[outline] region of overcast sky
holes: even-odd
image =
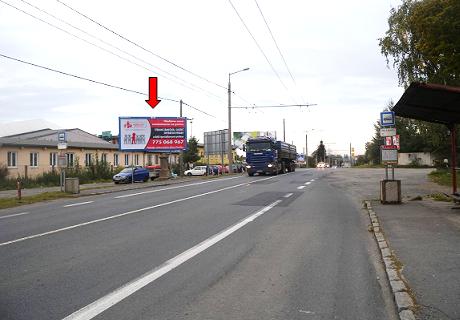
[[[286,123],[286,141],[295,143],[299,153],[305,149],[305,134],[308,129],[308,151],[313,153],[322,138],[328,151],[338,154],[348,153],[349,142],[360,153],[364,153],[364,145],[373,135],[373,124],[389,101],[398,101],[403,91],[398,84],[395,70],[387,68],[385,58],[381,55],[378,40],[388,28],[387,20],[391,8],[400,4],[398,0],[300,1],[248,0],[219,0],[117,1],[61,0],[67,4],[157,55],[142,50],[79,15],[55,0],[26,0],[62,20],[57,20],[19,0],[0,0],[0,53],[80,76],[141,92],[148,92],[148,77],[159,77],[159,96],[175,100],[182,99],[187,103],[213,116],[208,116],[184,105],[183,115],[193,119],[187,130],[203,142],[203,132],[227,128],[227,85],[229,73],[245,68],[251,69],[231,76],[234,107],[307,103],[317,105],[306,108],[232,109],[232,131],[276,131],[279,140],[283,138],[283,117]],[[110,88],[47,71],[0,57],[0,122],[42,118],[65,128],[80,128],[94,134],[109,130],[118,134],[118,116],[179,116],[179,103],[163,100],[153,111],[145,102],[146,96]],[[94,46],[12,8],[6,2],[98,46]],[[294,81],[287,70],[258,9],[257,3],[262,11],[292,74]],[[274,68],[271,67],[234,10],[233,4]],[[159,56],[208,80],[201,79],[157,57]],[[88,35],[67,25],[63,21],[85,31]]]

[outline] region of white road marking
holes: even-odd
[[[95,201],[89,201],[85,202],[77,203],[65,205],[62,207],[70,207],[83,205],[92,203]]]
[[[311,184],[311,182],[306,182],[305,185],[307,185]]]
[[[214,235],[157,267],[106,295],[64,318],[63,320],[90,320],[114,305],[161,277],[215,244],[219,242],[265,213],[281,202],[283,200],[278,200],[244,219],[232,226]]]
[[[313,182],[316,180],[314,179],[309,180],[312,182]]]
[[[0,219],[2,219],[18,216],[25,215],[31,213],[29,212],[24,212],[20,213],[12,214],[10,215],[0,216]]]
[[[297,187],[297,189],[304,189],[306,187],[304,186],[301,186]]]
[[[114,199],[118,199],[123,198],[135,196],[145,194],[152,193],[169,190],[182,188],[192,186],[199,185],[221,181],[229,180],[239,178],[241,178],[241,176],[237,176],[239,177],[234,177],[222,179],[219,179],[207,181],[195,183],[183,185],[171,187],[146,191],[129,194],[114,197]]]
[[[283,196],[284,198],[288,198],[293,195],[293,193],[289,193]]]
[[[177,203],[215,193],[239,187],[247,184],[246,182],[235,185],[223,188],[183,198],[174,200],[167,202],[143,208],[122,213],[103,218],[97,219],[74,225],[46,232],[25,237],[9,241],[2,243],[0,243],[0,247],[3,246],[19,242],[52,234],[60,232],[77,228],[83,226],[94,224],[100,222],[105,221],[148,210],[165,206],[172,204]],[[273,177],[257,180],[258,181],[272,179]]]

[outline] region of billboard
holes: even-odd
[[[119,147],[121,151],[140,151],[163,152],[178,152],[187,148],[186,131],[187,118],[171,117],[158,117],[154,118],[146,117],[119,117]]]
[[[242,150],[248,139],[249,138],[254,138],[260,136],[266,136],[271,137],[276,139],[276,132],[274,131],[252,131],[250,132],[233,132],[233,143],[236,147],[238,149]]]
[[[204,147],[205,155],[226,154],[228,151],[228,128],[223,130],[213,131],[204,133]]]

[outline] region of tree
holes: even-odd
[[[191,137],[188,142],[188,148],[185,152],[184,150],[184,163],[193,163],[197,162],[200,158],[200,156],[198,154],[198,146],[197,148],[198,143],[197,139],[195,137]]]
[[[326,149],[323,143],[323,141],[320,141],[320,144],[314,153],[314,154],[316,158],[317,162],[325,162],[326,158]]]
[[[406,87],[413,81],[427,82],[451,85],[460,85],[460,1],[456,0],[403,0],[402,5],[397,9],[391,9],[391,14],[388,20],[389,28],[385,36],[379,40],[381,51],[387,59],[388,64],[391,56],[393,60],[393,65],[398,71],[399,82]]]

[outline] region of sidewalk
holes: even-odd
[[[334,172],[328,179],[332,185],[350,194],[358,201],[371,200],[373,210],[377,216],[389,247],[397,259],[402,264],[401,275],[408,285],[416,303],[419,307],[415,312],[416,318],[422,320],[447,320],[460,319],[460,209],[451,209],[455,205],[451,202],[439,202],[426,197],[430,193],[445,193],[450,194],[450,188],[438,185],[430,181],[426,175],[433,169],[397,169],[397,179],[401,179],[403,204],[397,205],[382,205],[379,200],[379,182],[383,177],[383,170],[375,169],[348,169]],[[418,196],[422,196],[424,200],[416,201],[409,201]]]
[[[379,219],[388,244],[402,264],[402,274],[412,290],[416,303],[420,308],[415,312],[417,319],[432,319],[443,320],[460,319],[460,210],[452,209],[453,203],[439,202],[431,200],[424,200],[420,201],[408,201],[400,205],[383,205],[376,201],[372,201],[373,208]]]
[[[206,179],[211,179],[219,177],[227,177],[228,175],[223,176],[204,176],[200,177],[196,176],[192,177],[184,176],[186,177],[178,177],[174,179],[162,180],[163,181],[157,180],[145,182],[137,182],[133,184],[115,184],[112,182],[97,183],[80,185],[80,196],[100,194],[108,193],[120,191],[142,189],[181,183]],[[21,189],[22,196],[31,196],[46,192],[56,192],[61,190],[60,187],[44,187],[40,188]],[[17,190],[7,190],[5,191],[0,191],[0,199],[5,198],[13,198],[17,197]]]

